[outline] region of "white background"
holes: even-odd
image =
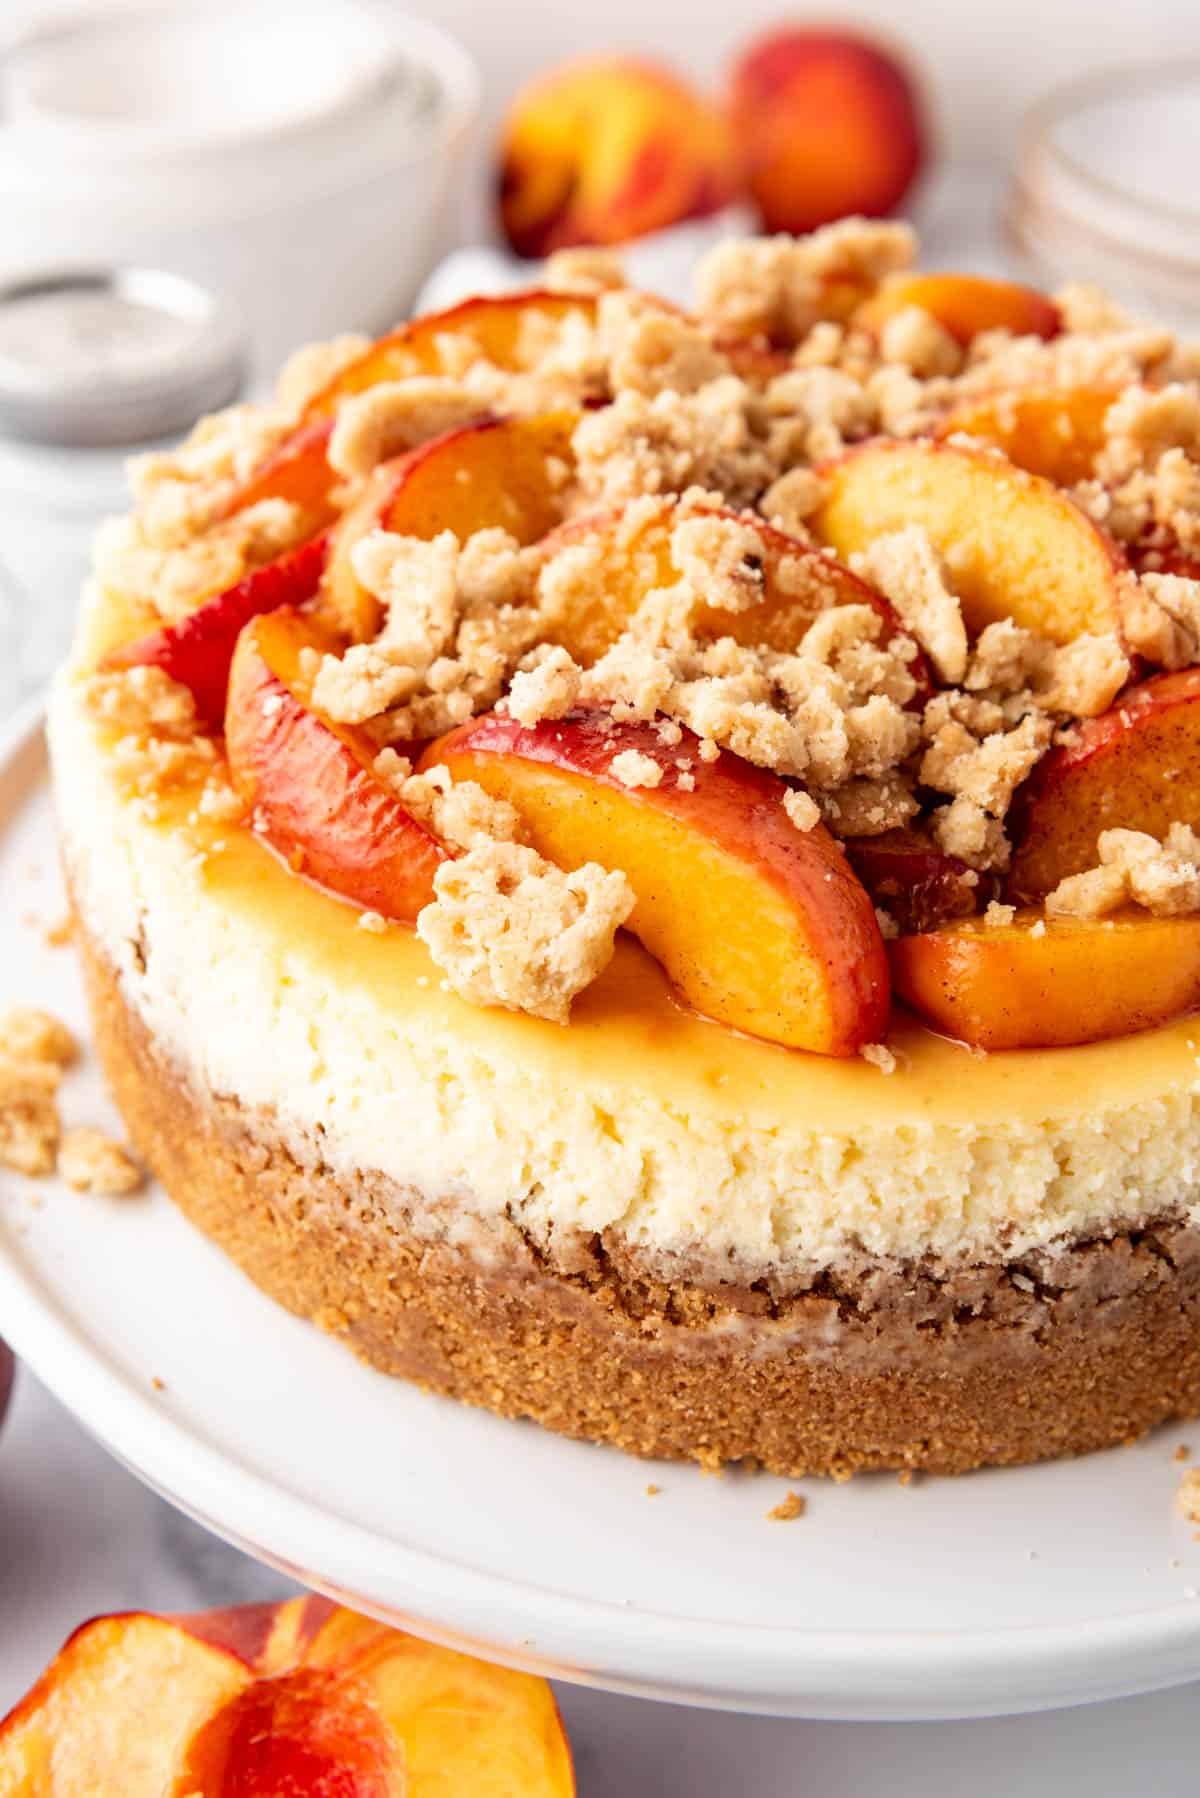
[[[701,1798],[736,1792],[766,1798],[886,1793],[892,1798],[948,1798],[968,1787],[976,1798],[1021,1792],[1032,1798],[1124,1798],[1137,1787],[1164,1798],[1195,1792],[1200,1744],[1200,1687],[1072,1713],[973,1724],[856,1726],[723,1717],[563,1690],[564,1711],[577,1752],[582,1798],[641,1798],[674,1793]],[[135,1607],[197,1608],[275,1595],[282,1581],[205,1536],[125,1475],[25,1374],[0,1444],[0,1713],[24,1689],[70,1628],[89,1612]],[[1024,104],[1055,81],[1100,63],[1200,49],[1198,0],[1148,0],[1123,6],[1055,0],[881,0],[853,8],[856,20],[882,28],[908,51],[924,75],[942,151],[956,164],[999,174]],[[475,167],[477,193],[485,186],[485,146],[508,95],[531,70],[568,53],[625,48],[667,55],[703,79],[716,82],[735,48],[782,11],[768,0],[506,0],[429,0],[413,9],[454,30],[478,57],[485,75],[486,115]],[[0,25],[49,10],[20,0],[0,0]],[[1096,1504],[1104,1504],[1104,1461],[1096,1461]]]

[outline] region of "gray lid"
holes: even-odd
[[[55,270],[0,284],[0,431],[27,440],[83,447],[143,442],[186,429],[200,415],[230,402],[241,388],[246,366],[246,340],[240,320],[231,307],[186,279],[150,268]]]

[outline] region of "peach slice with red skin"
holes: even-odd
[[[1000,450],[1015,465],[1064,487],[1091,476],[1095,458],[1105,444],[1104,422],[1119,390],[1102,387],[1061,387],[1051,386],[1001,391],[962,401],[942,418],[936,434],[941,439],[959,432]]]
[[[630,528],[625,510],[602,512],[569,521],[544,542],[547,554],[574,544],[591,544],[599,550],[604,575],[588,582],[586,595],[551,627],[551,636],[585,666],[595,662],[613,644],[651,589],[671,586],[681,578],[670,551],[673,526],[687,518],[709,516],[739,522],[739,514],[720,508],[686,508],[665,500],[660,508]],[[833,605],[857,604],[869,607],[881,618],[883,642],[904,631],[897,614],[877,590],[828,555],[755,518],[752,527],[762,546],[762,598],[742,611],[713,604],[698,606],[693,619],[694,634],[703,641],[729,636],[741,645],[793,652],[814,620]],[[920,702],[932,695],[932,679],[925,656],[916,647],[910,665]]]
[[[313,1598],[298,1598],[273,1606],[173,1618],[134,1614],[97,1619],[77,1630],[31,1692],[0,1725],[0,1789],[7,1798],[92,1798],[107,1792],[127,1798],[443,1798],[446,1793],[470,1792],[473,1798],[574,1798],[570,1753],[550,1689],[542,1679],[485,1664]]]
[[[483,528],[504,528],[524,546],[536,542],[562,520],[566,487],[575,464],[570,439],[580,414],[568,411],[527,417],[487,418],[453,429],[380,466],[370,475],[362,494],[335,528],[317,611],[356,640],[371,638],[380,625],[380,603],[360,584],[349,557],[352,547],[375,528],[428,540],[450,528],[461,541]]]
[[[723,114],[665,68],[629,58],[592,58],[553,70],[522,89],[510,108],[500,144],[497,201],[502,230],[518,256],[539,257],[572,245],[620,243],[717,210],[737,196],[739,170],[730,128]]]
[[[100,667],[117,671],[140,665],[158,666],[193,692],[198,717],[208,725],[219,725],[224,718],[231,660],[239,634],[249,619],[285,605],[300,606],[315,595],[327,557],[328,539],[323,535],[254,571],[226,591],[203,603],[192,613],[104,656]]]
[[[938,849],[930,839],[916,829],[897,827],[872,837],[843,838],[843,847],[852,867],[874,902],[888,911],[903,932],[923,931],[950,919],[971,915],[980,908],[982,879],[962,862]]]
[[[852,317],[854,326],[878,336],[889,319],[914,306],[930,314],[959,344],[966,345],[982,332],[1003,329],[1017,335],[1034,335],[1050,340],[1062,329],[1059,308],[1043,293],[1017,283],[957,273],[906,271],[890,275]]]
[[[1050,750],[1017,795],[1008,823],[1015,847],[1007,885],[1011,894],[1031,901],[1053,890],[1062,879],[1096,866],[1099,834],[1114,827],[1140,830],[1161,839],[1174,821],[1200,828],[1200,667],[1159,675],[1130,688],[1106,713],[1075,725],[1070,742]]]
[[[268,499],[285,500],[301,508],[311,531],[319,530],[337,514],[332,495],[341,478],[328,462],[327,455],[333,420],[321,418],[300,423],[237,487],[223,513],[227,517]]]
[[[831,835],[819,824],[802,833],[787,816],[783,780],[726,752],[706,763],[691,732],[670,747],[654,723],[618,723],[598,707],[526,727],[500,712],[482,716],[429,746],[422,765],[446,764],[455,780],[473,780],[520,812],[534,847],[565,870],[592,860],[627,873],[637,899],[627,926],[659,961],[684,999],[702,1014],[789,1047],[845,1057],[884,1035],[889,1006],[886,960],[872,904]],[[658,786],[627,788],[613,769],[616,758],[632,750],[649,759],[661,773]]]
[[[1160,1025],[1200,1003],[1200,919],[1124,914],[1107,920],[1045,919],[1039,911],[1028,911],[1006,925],[989,925],[982,918],[959,920],[929,932],[897,938],[888,947],[895,993],[937,1030],[982,1050],[1062,1047],[1114,1038]]]
[[[854,34],[818,28],[787,27],[756,42],[739,58],[730,83],[729,108],[751,195],[760,211],[765,232],[801,234],[850,214],[883,215],[897,208],[920,171],[925,155],[925,129],[918,93],[906,70],[880,46]]]
[[[302,667],[305,648],[325,654],[340,646],[316,621],[285,608],[250,621],[239,637],[231,669],[226,717],[226,745],[232,782],[251,808],[253,828],[294,868],[328,890],[387,918],[411,922],[433,895],[433,877],[447,852],[371,770],[377,749],[367,734],[324,718],[311,706],[311,684]]]
[[[1118,631],[1120,583],[1127,566],[1115,544],[1073,502],[1049,482],[983,450],[952,444],[871,440],[822,469],[827,493],[812,522],[815,533],[843,559],[865,550],[877,536],[917,524],[944,556],[970,632],[976,635],[989,623],[1008,618],[1062,645],[1083,634]]]

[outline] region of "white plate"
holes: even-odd
[[[156,1192],[146,1199],[102,1200],[4,1175],[0,1187],[0,1331],[95,1435],[142,1477],[219,1533],[307,1582],[419,1632],[563,1678],[700,1704],[810,1716],[924,1718],[1029,1710],[1144,1691],[1200,1675],[1200,1545],[1174,1509],[1181,1430],[1161,1432],[1140,1446],[1071,1463],[900,1486],[892,1477],[803,1484],[809,1514],[788,1524],[766,1521],[787,1485],[763,1476],[706,1477],[691,1467],[647,1464],[437,1399],[360,1366],[340,1345],[274,1307]],[[44,945],[38,922],[60,910],[40,727],[28,721],[0,753],[0,951],[4,999],[43,1003],[85,1027],[72,956]],[[93,1066],[64,1087],[68,1121],[112,1120]]]

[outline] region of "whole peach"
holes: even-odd
[[[759,41],[740,57],[731,77],[729,109],[749,188],[767,230],[803,233],[846,214],[883,215],[900,206],[924,163],[927,137],[918,94],[906,69],[884,49],[855,34],[787,27]]]
[[[582,61],[551,72],[520,91],[510,110],[499,150],[498,204],[501,227],[515,252],[532,258],[580,244],[615,244],[719,209],[735,197],[740,181],[732,132],[720,109],[707,103],[669,70],[638,60],[615,58]]]

